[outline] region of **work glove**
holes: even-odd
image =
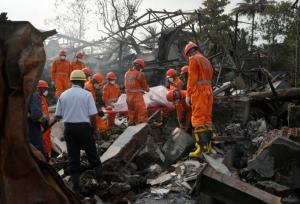
[[[190,97],[188,96],[186,96],[185,101],[188,106],[192,106],[191,105]]]
[[[101,117],[103,117],[105,114],[102,109],[103,108],[98,108],[98,115]]]
[[[44,130],[48,129],[49,125],[49,122],[47,118],[43,117],[40,121],[40,123],[42,126]]]

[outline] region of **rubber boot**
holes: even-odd
[[[203,152],[208,154],[211,153],[212,147],[211,143],[212,135],[212,130],[210,129],[199,129],[201,130],[196,130],[194,131],[195,145],[195,151],[190,153],[189,156],[190,157],[196,157]]]
[[[72,182],[73,184],[73,188],[72,188],[74,192],[79,193],[80,193],[80,174],[75,174],[71,175]]]

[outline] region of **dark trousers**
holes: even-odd
[[[41,128],[39,123],[36,123],[34,122],[30,119],[28,119],[28,135],[30,143],[35,147],[45,156],[46,156],[45,150],[44,149],[42,133]]]
[[[66,141],[68,153],[68,157],[70,166],[70,173],[73,174],[79,174],[80,172],[80,150],[83,149],[86,153],[89,162],[92,167],[96,167],[101,166],[101,162],[97,153],[95,142],[94,138],[92,134],[92,130],[89,124],[90,123],[65,123],[65,125],[64,136]]]

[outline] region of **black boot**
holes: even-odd
[[[71,175],[71,177],[73,185],[73,191],[77,193],[80,193],[80,174],[75,174]]]

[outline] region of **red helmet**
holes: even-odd
[[[166,72],[166,77],[171,77],[169,78],[174,77],[176,76],[176,70],[172,68],[170,69]]]
[[[194,43],[190,41],[185,47],[184,51],[184,55],[187,59],[188,56],[187,55],[189,51],[193,48],[198,48],[198,46]]]
[[[181,74],[186,73],[188,73],[189,66],[183,66],[181,69]]]
[[[138,58],[134,60],[134,64],[137,64],[143,67],[144,69],[145,65],[144,60],[140,58]]]
[[[104,76],[103,78],[103,75],[101,73],[98,73],[94,74],[92,78],[96,80],[98,84],[102,84]]]
[[[63,49],[62,48],[59,52],[59,56],[66,56],[66,51]]]
[[[107,72],[106,78],[109,80],[116,80],[117,78],[117,77],[114,72],[109,72],[108,74]]]
[[[82,51],[78,51],[76,54],[77,59],[78,58],[82,58],[84,54]]]
[[[88,68],[83,68],[82,70],[86,75],[91,76],[93,74],[91,70]]]
[[[173,90],[168,91],[166,97],[169,102],[173,102],[177,100],[179,100],[185,97],[184,94],[184,92],[177,89]]]
[[[37,86],[39,88],[49,88],[48,83],[47,82],[43,80],[39,80]]]

